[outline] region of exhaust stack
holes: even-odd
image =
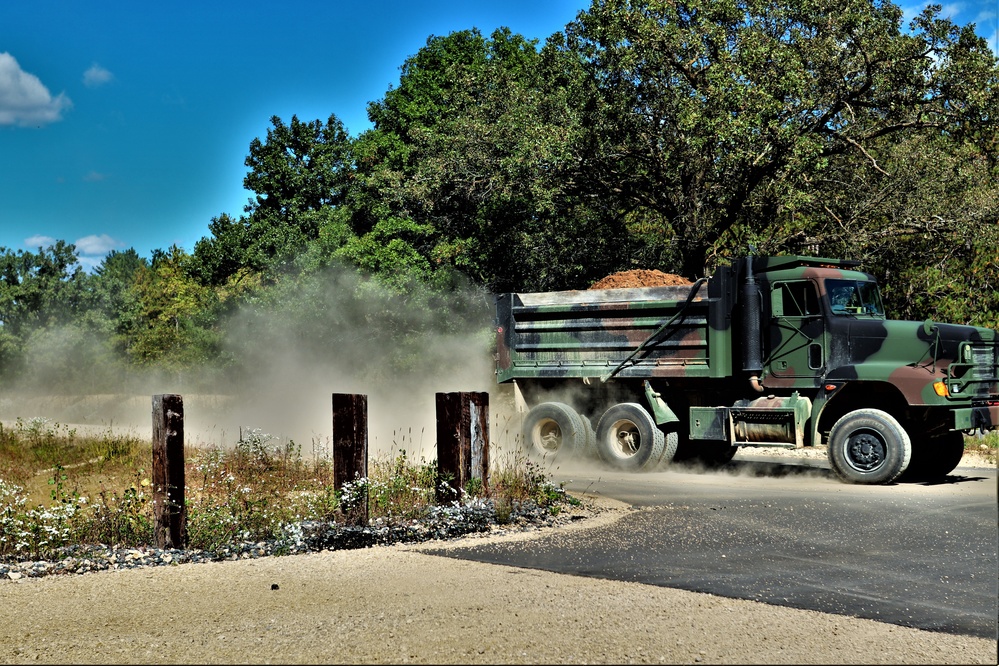
[[[741,321],[742,325],[743,359],[743,370],[750,374],[749,380],[752,387],[756,392],[763,392],[763,388],[760,383],[760,376],[763,370],[762,357],[761,330],[761,296],[755,280],[752,264],[752,254],[745,259],[746,277],[742,289]]]

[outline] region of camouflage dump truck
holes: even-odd
[[[963,433],[994,428],[999,422],[999,336],[991,329],[931,322],[892,321],[886,317],[876,280],[851,261],[795,256],[745,258],[687,286],[503,294],[496,297],[497,381],[513,386],[518,408],[525,413],[522,438],[530,450],[542,455],[594,456],[621,470],[653,469],[676,459],[695,458],[712,466],[728,462],[739,447],[800,447],[826,445],[832,468],[844,482],[886,484],[901,476],[942,477],[957,467],[963,452]]]

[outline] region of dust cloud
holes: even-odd
[[[403,295],[351,270],[339,269],[279,283],[258,301],[229,314],[221,324],[221,357],[225,361],[172,373],[162,370],[139,371],[106,353],[107,346],[72,329],[41,337],[29,365],[33,373],[17,384],[0,387],[0,419],[5,423],[40,418],[62,424],[133,431],[141,437],[151,436],[151,395],[174,392],[184,397],[185,440],[190,444],[231,446],[249,429],[274,437],[273,442],[296,443],[304,455],[325,450],[331,438],[331,400],[334,393],[367,395],[369,450],[374,454],[405,449],[410,457],[434,459],[436,434],[435,394],[439,392],[475,391],[496,392],[493,361],[493,297],[472,285],[454,285],[446,296],[416,287]]]
[[[25,376],[0,386],[0,420],[6,425],[38,418],[97,433],[112,429],[152,438],[151,396],[168,393],[183,395],[187,444],[230,447],[250,430],[270,436],[273,447],[294,442],[304,456],[330,453],[333,393],[367,395],[369,452],[374,456],[406,451],[411,460],[436,459],[436,393],[471,391],[490,393],[490,457],[497,462],[522,451],[522,414],[516,414],[512,386],[495,384],[494,360],[493,296],[470,285],[455,285],[446,296],[415,288],[403,295],[344,268],[278,284],[260,301],[242,307],[222,320],[219,354],[224,361],[182,371],[136,368],[109,351],[107,341],[74,326],[49,329],[32,336]],[[659,469],[686,473],[764,476],[792,474],[822,474],[822,471],[740,460],[716,470],[687,461]],[[572,460],[559,456],[539,461],[544,471],[568,473],[612,471],[592,453],[589,458]],[[569,383],[531,401],[562,401],[579,409],[591,402],[592,388],[580,381]],[[634,401],[636,396],[625,391],[607,396],[611,403]],[[591,428],[598,426],[599,404],[588,412]]]

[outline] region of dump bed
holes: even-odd
[[[602,378],[637,379],[683,377],[729,377],[732,372],[731,308],[724,305],[721,291],[704,279],[694,285],[532,293],[509,293],[497,296],[497,378],[500,383],[519,378]]]

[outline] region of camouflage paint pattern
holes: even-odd
[[[740,428],[751,437],[766,438],[766,432],[792,432],[784,438],[796,446],[818,443],[825,409],[835,415],[837,402],[863,406],[864,400],[903,405],[908,415],[940,429],[959,430],[999,427],[999,335],[991,329],[929,322],[892,321],[885,317],[873,276],[855,269],[856,263],[832,259],[789,256],[752,258],[752,268],[759,291],[763,368],[758,384],[777,403],[740,407],[759,399],[741,362],[751,338],[740,332],[740,287],[747,279],[744,261],[719,268],[711,278],[690,286],[510,294],[497,296],[497,382],[558,384],[560,380],[582,380],[598,392],[603,385],[622,387],[640,401],[650,380],[667,404],[680,397],[698,411],[684,414],[693,438],[724,429],[730,441],[738,442]],[[707,418],[732,420],[733,426],[705,422]],[[746,426],[770,418],[772,425]],[[811,411],[802,419],[803,404]],[[803,401],[789,408],[790,399]]]
[[[618,378],[648,379],[691,376],[725,378],[732,375],[730,332],[724,327],[711,325],[717,316],[717,300],[708,296],[706,287],[700,285],[685,309],[679,310],[692,290],[684,286],[500,295],[497,299],[498,316],[497,341],[499,383],[516,378],[565,378],[600,377],[612,370]],[[623,367],[617,368],[643,345],[644,349]],[[656,335],[657,330],[671,318],[674,323]]]

